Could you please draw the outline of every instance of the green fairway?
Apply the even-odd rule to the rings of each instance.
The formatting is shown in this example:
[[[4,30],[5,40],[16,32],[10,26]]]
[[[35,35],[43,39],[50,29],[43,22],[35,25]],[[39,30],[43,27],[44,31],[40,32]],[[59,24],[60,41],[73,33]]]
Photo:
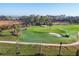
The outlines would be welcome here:
[[[77,34],[79,30],[79,25],[55,25],[51,26],[32,26],[27,28],[27,30],[22,31],[22,33],[19,37],[19,38],[21,41],[32,42],[36,42],[39,43],[37,42],[41,43],[39,42],[48,43],[61,43],[59,42],[66,43],[70,43],[74,42],[78,40],[77,38]],[[49,35],[50,31],[52,33],[56,33],[64,35],[67,34],[70,36],[68,37],[61,37],[61,38],[53,36],[54,35]]]

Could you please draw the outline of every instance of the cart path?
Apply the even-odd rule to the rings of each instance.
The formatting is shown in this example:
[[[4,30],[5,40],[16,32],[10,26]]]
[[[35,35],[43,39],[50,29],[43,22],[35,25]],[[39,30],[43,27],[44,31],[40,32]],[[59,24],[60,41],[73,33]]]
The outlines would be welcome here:
[[[50,46],[60,46],[60,44],[56,44],[44,43],[39,43],[27,42],[23,42],[11,41],[0,41],[0,43],[4,43],[15,44],[20,44],[29,45],[29,44],[33,45],[37,45]],[[62,44],[62,46],[74,46],[79,45],[79,41],[76,42],[68,44]]]

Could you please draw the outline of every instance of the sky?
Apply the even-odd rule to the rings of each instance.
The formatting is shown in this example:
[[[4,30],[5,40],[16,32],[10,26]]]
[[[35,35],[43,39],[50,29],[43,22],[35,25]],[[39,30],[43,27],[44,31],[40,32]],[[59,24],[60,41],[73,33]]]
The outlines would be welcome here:
[[[79,4],[77,3],[0,3],[0,15],[4,15],[13,16],[17,16],[30,15],[34,15],[32,14],[37,15],[61,15],[74,16],[79,16]]]

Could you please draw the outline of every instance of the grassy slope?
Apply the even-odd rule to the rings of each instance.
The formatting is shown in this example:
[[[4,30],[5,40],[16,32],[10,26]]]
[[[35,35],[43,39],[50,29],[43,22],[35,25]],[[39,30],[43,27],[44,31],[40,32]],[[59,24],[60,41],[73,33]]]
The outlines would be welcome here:
[[[35,55],[35,54],[40,52],[39,48],[40,50],[40,46],[35,46],[37,45],[33,46],[35,45],[19,45],[19,49],[17,50],[21,53],[18,55],[26,55],[26,56],[30,55],[28,56],[33,55],[31,56]],[[16,55],[16,45],[10,44],[4,44],[0,43],[0,55]],[[59,54],[59,47],[43,46],[41,46],[42,48],[42,53],[48,56],[55,56]],[[76,54],[77,49],[79,49],[79,47],[77,46],[72,46],[70,47],[62,47],[61,50],[61,55],[66,56],[75,56]]]
[[[27,55],[31,56],[29,55],[35,55],[35,54],[40,52],[40,46],[34,45],[19,45],[19,49],[17,50],[21,53],[18,55],[24,55],[29,56]],[[13,55],[16,55],[16,45],[14,44],[6,44],[0,43],[0,55],[11,55],[9,56]],[[42,48],[42,53],[48,56],[55,56],[59,54],[59,47],[52,46],[54,47],[50,46],[41,46]],[[79,48],[78,46],[72,46],[70,47],[62,47],[61,50],[61,55],[66,56],[72,56],[76,55],[77,48],[78,50]]]
[[[16,46],[12,44],[0,43],[0,55],[15,55],[16,49],[15,50]]]
[[[19,38],[16,36],[12,36],[9,30],[2,30],[4,31],[0,32],[1,36],[0,34],[0,40],[9,40],[14,41]]]
[[[39,48],[40,50],[40,46],[34,45],[20,45],[20,50],[18,50],[22,53],[19,55],[33,55],[40,52]],[[59,47],[52,46],[54,47],[50,46],[41,46],[42,48],[42,53],[48,56],[55,56],[59,54]],[[68,47],[62,47],[61,50],[61,55],[66,56],[75,56],[76,54],[76,52],[79,48],[78,46],[72,46]]]
[[[28,56],[29,55],[29,56],[32,55],[32,56],[35,55],[36,53],[39,53],[41,51],[39,50],[40,49],[40,46],[37,46],[37,45],[19,45],[19,49],[18,50],[21,53],[19,55],[25,55]],[[0,46],[4,47],[4,48],[0,48],[0,53],[2,53],[2,55],[16,55],[16,46],[11,44],[1,44]],[[59,54],[59,47],[55,47],[54,45],[52,48],[51,46],[41,46],[42,47],[42,53],[48,56],[55,56]],[[75,56],[76,54],[77,49],[79,49],[79,47],[78,46],[63,47],[61,48],[61,55],[63,55],[63,56]],[[5,45],[3,46],[3,45]],[[6,47],[5,47],[6,46]]]
[[[51,43],[61,43],[59,42],[68,43],[75,42],[77,39],[77,35],[74,34],[78,34],[77,33],[79,30],[79,25],[55,25],[57,26],[46,27],[34,26],[30,27],[25,31],[22,32],[24,33],[20,36],[20,40],[30,42],[38,42]],[[49,32],[53,32],[63,34],[68,34],[71,36],[68,38],[58,38],[54,36],[48,34]],[[65,33],[65,31],[66,31],[66,32]]]

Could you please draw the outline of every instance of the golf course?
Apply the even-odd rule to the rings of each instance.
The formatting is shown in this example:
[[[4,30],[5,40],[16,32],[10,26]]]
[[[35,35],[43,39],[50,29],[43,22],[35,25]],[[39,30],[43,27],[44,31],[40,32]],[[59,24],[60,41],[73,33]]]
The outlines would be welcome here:
[[[54,25],[52,26],[33,26],[26,28],[28,29],[21,32],[23,33],[19,36],[19,40],[27,42],[41,43],[53,43],[51,44],[56,43],[60,43],[61,42],[65,44],[70,43],[72,43],[78,41],[78,37],[79,25]],[[57,35],[54,34],[57,34],[61,35],[61,37],[57,37]],[[54,33],[53,35],[50,33]]]
[[[67,55],[65,56],[69,55],[68,56],[74,55],[72,56],[76,55],[76,51],[79,49],[78,44],[79,46],[79,37],[78,39],[79,35],[78,37],[79,33],[78,35],[79,29],[79,25],[77,24],[69,24],[67,25],[55,25],[49,26],[45,25],[37,26],[32,26],[24,27],[20,25],[15,25],[16,29],[17,32],[18,30],[20,34],[19,35],[15,35],[11,33],[13,27],[9,29],[2,30],[0,33],[0,55],[12,55],[10,56],[15,55],[13,56],[18,55],[23,55],[27,56],[25,55],[29,56],[38,55],[38,53],[43,53],[45,55],[50,56],[54,55],[52,56],[56,55],[55,56],[59,54],[59,51],[60,43],[62,43],[61,54],[62,55]]]
[[[70,4],[69,2],[69,4],[63,3],[65,4],[57,3],[26,3],[2,3],[4,4],[0,4],[0,56],[79,56],[79,4],[73,4],[75,3]]]

